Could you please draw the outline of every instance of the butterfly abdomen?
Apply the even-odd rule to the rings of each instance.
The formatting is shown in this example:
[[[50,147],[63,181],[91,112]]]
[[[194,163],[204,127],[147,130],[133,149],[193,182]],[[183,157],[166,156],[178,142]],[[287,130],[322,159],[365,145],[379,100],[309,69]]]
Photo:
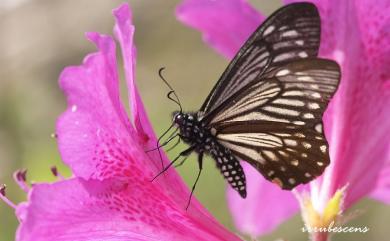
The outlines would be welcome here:
[[[213,158],[216,162],[216,164],[221,173],[231,186],[244,198],[247,196],[246,190],[246,180],[244,172],[242,167],[236,157],[231,153],[230,149],[227,148],[216,142],[213,148],[208,152]]]

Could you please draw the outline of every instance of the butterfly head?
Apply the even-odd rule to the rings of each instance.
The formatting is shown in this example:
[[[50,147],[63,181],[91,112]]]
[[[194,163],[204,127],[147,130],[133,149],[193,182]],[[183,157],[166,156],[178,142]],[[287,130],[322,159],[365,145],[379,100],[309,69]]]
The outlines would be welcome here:
[[[172,113],[173,118],[173,122],[178,126],[182,126],[189,122],[193,122],[194,120],[194,116],[192,114],[184,113],[180,111],[176,111]]]

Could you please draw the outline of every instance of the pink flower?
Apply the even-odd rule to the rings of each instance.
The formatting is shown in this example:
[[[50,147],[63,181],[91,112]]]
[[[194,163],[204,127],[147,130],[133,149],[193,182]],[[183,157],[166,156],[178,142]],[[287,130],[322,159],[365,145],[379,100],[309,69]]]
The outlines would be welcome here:
[[[318,6],[322,20],[322,35],[320,56],[336,60],[342,68],[342,78],[340,86],[324,117],[326,135],[330,145],[331,164],[322,176],[303,189],[309,191],[310,198],[304,197],[303,191],[299,198],[303,209],[304,218],[308,223],[308,206],[312,206],[312,211],[322,220],[315,220],[324,226],[327,221],[335,220],[337,216],[360,199],[368,195],[390,204],[390,144],[388,135],[390,131],[390,62],[390,0],[371,1],[367,0],[349,1],[312,0]],[[251,34],[265,17],[258,13],[244,0],[213,1],[209,0],[186,0],[177,7],[177,17],[186,24],[202,32],[204,39],[214,48],[229,58],[233,57],[245,40]],[[299,207],[298,202],[294,201],[292,193],[281,190],[270,184],[251,167],[245,163],[244,167],[247,177],[248,197],[244,200],[232,190],[228,189],[228,199],[235,222],[239,230],[252,236],[257,236],[273,230],[276,226],[298,211]],[[333,216],[332,220],[323,220],[326,215]],[[294,1],[284,1],[289,3]]]
[[[121,47],[130,99],[132,123],[128,118],[119,96],[118,75],[114,40],[109,36],[96,33],[88,33],[87,38],[97,46],[98,52],[89,54],[80,66],[67,67],[60,76],[60,85],[67,97],[68,109],[62,114],[57,123],[57,132],[59,148],[63,160],[73,171],[74,177],[67,179],[60,178],[57,182],[34,184],[29,190],[25,182],[25,173],[20,172],[16,175],[18,183],[28,192],[28,201],[16,206],[7,199],[2,188],[0,197],[16,209],[17,216],[21,222],[17,232],[17,241],[37,240],[41,241],[64,240],[62,241],[92,240],[240,240],[226,230],[194,198],[187,212],[185,209],[190,193],[182,180],[172,167],[154,182],[149,181],[161,170],[160,160],[157,153],[150,153],[150,157],[143,151],[155,147],[156,139],[142,103],[134,81],[135,57],[135,48],[133,44],[134,27],[131,21],[131,14],[127,3],[114,10],[116,23],[114,33]],[[165,166],[170,161],[164,156]]]

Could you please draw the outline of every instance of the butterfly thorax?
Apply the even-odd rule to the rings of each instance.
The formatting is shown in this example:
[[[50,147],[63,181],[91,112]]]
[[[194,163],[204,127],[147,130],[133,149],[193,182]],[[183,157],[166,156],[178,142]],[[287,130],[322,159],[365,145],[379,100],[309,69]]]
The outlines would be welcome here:
[[[196,113],[174,113],[174,123],[179,127],[180,135],[181,139],[185,142],[191,146],[196,146],[195,151],[199,152],[203,152],[212,149],[216,145],[216,141],[214,136],[211,130],[207,128],[205,124],[198,120]]]
[[[216,165],[224,177],[229,183],[242,197],[246,197],[246,181],[243,169],[237,159],[230,150],[219,143],[216,138],[216,130],[207,126],[197,118],[197,113],[182,113],[174,113],[174,123],[179,127],[180,137],[183,141],[192,147],[194,147],[194,151],[198,153],[203,153],[208,154],[216,161]]]

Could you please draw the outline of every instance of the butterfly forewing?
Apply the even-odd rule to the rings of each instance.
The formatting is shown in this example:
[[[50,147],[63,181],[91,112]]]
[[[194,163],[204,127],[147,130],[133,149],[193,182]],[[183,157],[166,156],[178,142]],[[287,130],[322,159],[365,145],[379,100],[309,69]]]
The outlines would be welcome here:
[[[320,21],[317,9],[314,5],[308,3],[290,4],[278,10],[265,21],[250,37],[229,65],[207,98],[200,110],[200,114],[203,115],[206,121],[210,116],[214,115],[214,111],[224,105],[230,97],[251,83],[259,81],[259,77],[264,73],[291,61],[308,57],[315,57],[318,51],[320,38]]]
[[[229,122],[254,120],[265,121],[273,121],[276,123],[291,123],[299,126],[317,122],[322,119],[322,114],[326,106],[338,85],[340,74],[338,64],[332,61],[320,59],[303,59],[292,62],[274,70],[266,75],[261,77],[262,79],[248,86],[236,95],[210,118],[209,125],[218,128]]]
[[[216,113],[210,121],[209,125],[212,126],[217,123],[221,123],[226,122],[230,120],[239,118],[245,112],[250,114],[260,106],[266,105],[270,101],[274,98],[281,93],[282,89],[280,82],[275,79],[274,80],[254,82],[249,86],[243,90],[237,95],[232,99],[232,103],[230,105],[226,105]]]
[[[322,115],[330,99],[337,88],[340,76],[340,71],[337,63],[328,60],[318,59],[304,59],[289,63],[268,73],[260,83],[269,86],[269,88],[246,93],[247,99],[237,94],[237,100],[233,98],[232,103],[223,109],[211,120],[210,125],[217,130],[217,138],[221,144],[232,150],[235,155],[247,161],[257,168],[265,177],[279,184],[285,189],[290,189],[299,184],[308,182],[320,174],[329,163],[328,146],[323,134]],[[249,104],[242,108],[236,108],[243,99]]]

